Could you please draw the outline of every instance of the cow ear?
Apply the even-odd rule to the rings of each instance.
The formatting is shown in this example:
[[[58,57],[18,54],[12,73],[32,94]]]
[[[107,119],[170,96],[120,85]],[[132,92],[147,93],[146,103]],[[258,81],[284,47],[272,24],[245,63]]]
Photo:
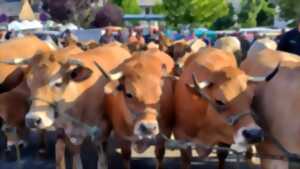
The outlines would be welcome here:
[[[92,70],[86,67],[80,66],[78,66],[69,73],[70,79],[76,82],[81,82],[89,78],[92,74],[93,73]]]

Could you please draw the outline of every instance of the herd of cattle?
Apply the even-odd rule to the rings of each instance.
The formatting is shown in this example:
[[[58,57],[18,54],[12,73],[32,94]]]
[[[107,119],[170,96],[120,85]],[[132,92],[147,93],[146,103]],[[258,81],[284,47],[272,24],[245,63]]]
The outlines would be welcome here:
[[[53,130],[57,132],[55,151],[56,169],[65,169],[65,148],[72,152],[73,168],[81,168],[80,151],[86,146],[94,145],[98,152],[98,168],[105,167],[108,140],[112,133],[121,150],[124,168],[129,169],[132,146],[137,153],[142,153],[151,145],[155,144],[155,152],[158,169],[162,169],[166,143],[172,134],[176,140],[211,146],[216,145],[231,146],[239,151],[246,151],[250,145],[255,144],[261,159],[261,169],[288,169],[290,157],[294,153],[300,154],[300,103],[300,97],[297,93],[300,88],[300,60],[298,56],[276,50],[276,43],[267,39],[261,39],[254,43],[245,57],[240,54],[240,44],[236,37],[224,37],[218,40],[215,47],[208,47],[200,40],[190,42],[180,41],[170,43],[150,44],[142,50],[135,44],[114,44],[98,45],[96,43],[66,42],[59,46],[29,35],[24,37],[11,39],[0,43],[0,123],[3,133],[9,133],[15,129],[18,141],[27,139],[31,129],[45,132]],[[190,169],[192,147],[181,148],[181,169]],[[7,134],[2,134],[0,150],[2,155],[7,149],[7,144],[11,142]],[[206,158],[212,150],[208,148],[196,148],[199,158]],[[227,153],[221,152],[219,156],[219,169],[224,168],[224,163]]]

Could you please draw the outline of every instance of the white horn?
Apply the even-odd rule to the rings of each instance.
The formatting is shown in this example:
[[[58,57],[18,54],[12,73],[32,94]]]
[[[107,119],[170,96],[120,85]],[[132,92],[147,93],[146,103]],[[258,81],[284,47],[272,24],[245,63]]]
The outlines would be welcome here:
[[[4,64],[15,65],[22,65],[29,64],[30,63],[30,59],[26,58],[17,58],[8,60],[0,61],[0,63]]]
[[[105,77],[107,79],[110,81],[115,81],[120,79],[123,75],[123,74],[122,72],[118,72],[113,74],[110,74],[103,69],[95,60],[94,63],[95,65],[98,69]]]

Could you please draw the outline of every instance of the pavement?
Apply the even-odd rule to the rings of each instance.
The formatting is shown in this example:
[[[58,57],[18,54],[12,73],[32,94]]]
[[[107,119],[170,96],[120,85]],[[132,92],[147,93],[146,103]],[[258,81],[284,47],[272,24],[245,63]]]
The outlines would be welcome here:
[[[54,160],[46,160],[40,157],[39,158],[35,158],[30,154],[22,152],[22,160],[16,161],[12,158],[4,160],[0,160],[0,169],[55,169]],[[134,153],[132,154],[131,169],[155,169],[155,159],[153,155],[154,151],[153,147],[142,154],[138,154]],[[203,161],[196,158],[196,156],[193,157],[191,169],[218,169],[218,161],[215,157],[215,154],[211,154],[209,158]],[[164,163],[165,169],[179,169],[180,165],[179,152],[177,151],[167,151],[166,156]],[[239,167],[237,166],[236,159],[234,155],[230,155],[227,159],[225,169],[258,169],[259,167],[255,165],[246,164],[245,162],[242,162]],[[119,153],[117,150],[109,159],[109,169],[122,169],[122,161]],[[95,157],[92,152],[87,154],[82,155],[83,163],[85,169],[96,169]],[[66,160],[70,162],[67,165],[67,169],[71,169],[71,163],[68,159]]]

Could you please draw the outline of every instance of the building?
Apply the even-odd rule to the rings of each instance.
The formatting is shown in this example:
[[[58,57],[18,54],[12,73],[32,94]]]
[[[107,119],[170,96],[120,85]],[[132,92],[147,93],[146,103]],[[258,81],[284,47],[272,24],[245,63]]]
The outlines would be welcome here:
[[[21,1],[19,0],[0,0],[0,15],[3,14],[4,14],[10,17],[17,17],[19,14],[21,7]]]
[[[162,2],[162,0],[139,0],[139,6],[140,6],[142,10],[142,14],[152,14],[152,8],[157,4],[163,3]]]

